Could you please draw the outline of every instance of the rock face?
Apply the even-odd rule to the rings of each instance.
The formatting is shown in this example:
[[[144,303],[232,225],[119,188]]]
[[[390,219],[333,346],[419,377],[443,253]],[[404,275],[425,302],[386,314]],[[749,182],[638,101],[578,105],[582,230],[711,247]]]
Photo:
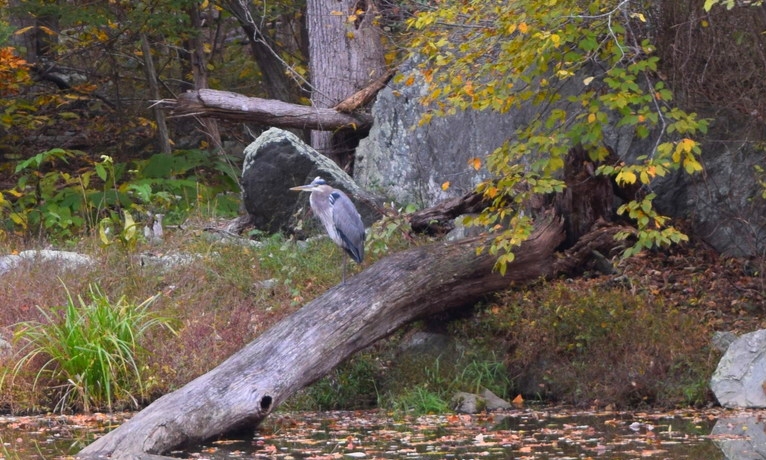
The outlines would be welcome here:
[[[759,330],[741,336],[730,345],[720,361],[711,381],[711,388],[721,405],[728,408],[766,408],[766,330]]]
[[[308,194],[289,191],[290,187],[310,183],[316,176],[320,176],[333,186],[344,190],[354,201],[366,225],[377,218],[377,213],[370,202],[375,203],[375,198],[363,190],[343,171],[330,160],[313,150],[292,133],[278,128],[271,128],[260,136],[246,148],[241,183],[243,204],[256,228],[271,233],[291,230],[296,224],[296,217],[301,207],[308,208]]]
[[[428,207],[444,199],[461,195],[486,178],[486,169],[474,170],[468,163],[473,157],[483,159],[507,140],[513,139],[515,130],[526,125],[537,112],[537,108],[530,106],[512,110],[504,114],[467,110],[445,118],[435,118],[428,124],[418,125],[427,108],[418,101],[428,90],[415,71],[416,62],[407,62],[399,68],[405,78],[395,78],[378,95],[372,111],[374,123],[369,136],[361,141],[356,151],[355,178],[361,186],[395,201],[401,205],[412,204],[422,207]],[[655,201],[659,210],[667,215],[688,219],[692,224],[692,231],[722,253],[733,256],[748,256],[762,254],[766,249],[766,200],[761,196],[765,188],[758,183],[764,179],[754,166],[766,164],[766,152],[754,142],[740,141],[721,141],[727,139],[758,139],[753,133],[741,132],[736,121],[715,115],[716,121],[706,138],[702,140],[702,161],[706,173],[693,176],[678,172],[656,180],[651,187],[658,195]],[[630,127],[616,128],[616,122],[603,127],[606,144],[621,158],[628,162],[651,151],[654,145],[654,138],[638,140]],[[574,77],[560,89],[564,101],[567,95],[580,91],[582,78]],[[561,105],[572,116],[583,108]],[[445,191],[441,185],[451,183]]]
[[[501,114],[489,111],[464,110],[448,117],[434,117],[429,123],[420,125],[420,119],[429,110],[420,103],[420,98],[429,91],[416,68],[416,61],[408,61],[399,67],[405,78],[394,78],[378,95],[372,110],[374,122],[368,137],[362,140],[356,150],[355,178],[361,186],[385,196],[401,204],[413,204],[423,207],[431,206],[444,199],[456,197],[473,190],[477,184],[488,177],[486,168],[474,169],[472,159],[479,158],[483,166],[485,157],[513,137],[516,130],[527,125],[540,114],[541,107],[530,105]],[[606,127],[605,135],[610,146],[619,154],[625,154],[635,142],[632,129]],[[579,106],[566,101],[566,95],[577,93],[583,89],[582,79],[573,78],[559,89],[563,100],[555,106],[572,114],[585,110]],[[450,185],[445,191],[442,186],[447,181]]]
[[[514,116],[499,116],[485,112],[465,111],[451,117],[435,119],[427,125],[417,125],[425,111],[418,99],[428,90],[423,83],[417,83],[407,86],[402,79],[394,79],[378,95],[372,110],[374,123],[368,137],[361,140],[356,150],[355,177],[361,186],[381,194],[401,204],[414,204],[420,207],[428,207],[444,199],[460,195],[474,189],[477,184],[486,177],[486,170],[477,171],[469,165],[469,159],[476,157],[483,158],[499,146],[516,127]],[[402,73],[407,74],[413,71],[413,63],[404,64]],[[441,185],[450,181],[450,186],[444,191]]]

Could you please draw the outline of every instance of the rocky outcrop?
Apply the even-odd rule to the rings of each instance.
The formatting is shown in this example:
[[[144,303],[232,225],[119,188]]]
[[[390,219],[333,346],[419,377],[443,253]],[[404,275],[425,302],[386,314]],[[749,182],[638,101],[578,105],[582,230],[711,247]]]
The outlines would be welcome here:
[[[444,199],[456,197],[474,189],[476,185],[487,177],[486,168],[474,170],[471,159],[478,158],[484,163],[484,158],[507,140],[512,140],[516,129],[527,125],[538,113],[539,107],[529,106],[513,109],[504,114],[467,110],[420,125],[420,121],[427,110],[419,101],[428,89],[415,70],[417,63],[410,61],[399,67],[404,78],[395,78],[378,95],[372,110],[374,123],[368,137],[362,140],[356,150],[355,178],[361,186],[393,200],[401,205],[414,204],[420,207],[429,207]],[[736,121],[717,116],[706,138],[702,138],[702,162],[706,172],[692,176],[679,171],[657,179],[651,189],[657,193],[656,204],[661,213],[691,221],[691,231],[722,253],[737,257],[763,254],[766,249],[766,202],[764,198],[763,175],[756,166],[766,164],[766,154],[757,142],[747,141],[754,134],[741,131]],[[647,154],[654,147],[654,138],[638,139],[630,127],[617,128],[614,122],[603,126],[605,142],[621,159],[629,162],[638,156]],[[566,105],[566,95],[582,90],[582,78],[574,77],[560,89],[562,102],[548,108],[563,108],[573,118],[583,107]]]
[[[333,186],[344,190],[354,201],[367,226],[379,216],[376,207],[379,199],[359,187],[352,178],[331,161],[308,146],[292,133],[278,128],[271,128],[260,136],[246,148],[241,181],[243,205],[250,217],[250,223],[258,229],[271,233],[282,232],[291,232],[297,223],[297,217],[301,208],[307,208],[308,200],[307,195],[289,191],[290,187],[310,183],[316,176],[320,176]]]
[[[726,352],[721,359],[710,383],[711,388],[721,405],[728,408],[766,408],[766,330],[759,330],[741,336],[730,344]]]
[[[428,207],[444,199],[459,196],[474,189],[477,184],[487,176],[485,168],[478,171],[469,165],[469,160],[474,157],[483,158],[499,146],[518,127],[513,115],[500,116],[486,112],[464,111],[450,117],[433,119],[430,124],[418,125],[426,109],[418,101],[428,88],[416,79],[414,84],[407,85],[406,78],[392,80],[378,95],[372,110],[374,124],[367,138],[361,140],[356,150],[355,167],[355,177],[361,186],[381,194],[403,205],[414,204],[420,207]],[[414,64],[410,62],[403,65],[400,71],[406,75],[414,71]],[[449,187],[442,186],[449,181]]]

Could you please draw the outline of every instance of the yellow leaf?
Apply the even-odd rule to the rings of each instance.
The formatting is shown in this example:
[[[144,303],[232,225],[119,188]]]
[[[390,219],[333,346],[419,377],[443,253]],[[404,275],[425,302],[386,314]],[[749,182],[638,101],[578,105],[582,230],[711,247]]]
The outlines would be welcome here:
[[[494,198],[497,196],[498,192],[498,191],[497,187],[491,186],[485,191],[485,195],[490,198]]]
[[[522,34],[526,34],[528,31],[528,25],[524,22],[523,22],[518,25],[518,29]]]
[[[355,35],[352,31],[348,31],[346,34],[346,38],[351,39],[352,39],[356,36]]]
[[[466,94],[470,96],[474,96],[473,85],[471,81],[468,81],[464,86],[464,90]]]
[[[513,404],[517,406],[522,405],[524,402],[524,400],[521,394],[518,394],[512,401]]]
[[[642,13],[636,12],[630,14],[630,17],[639,19],[640,21],[645,23],[646,22],[646,18],[645,17]]]
[[[450,188],[450,183],[451,182],[447,181],[443,183],[442,183],[441,187],[443,191],[445,191]]]
[[[595,113],[590,113],[588,116],[588,122],[590,123],[594,123],[596,121],[596,117]]]
[[[694,140],[687,138],[685,138],[680,141],[678,146],[681,150],[680,151],[684,153],[688,153],[692,152],[692,148],[696,146],[696,142]]]
[[[703,170],[701,163],[700,163],[690,155],[687,155],[683,162],[683,166],[688,174],[694,174],[695,172],[699,172]]]
[[[554,46],[558,46],[559,45],[561,40],[559,35],[557,34],[553,34],[550,36],[550,40],[553,42]]]
[[[635,173],[629,170],[622,170],[616,175],[615,181],[620,185],[631,184],[635,183],[637,178]]]
[[[474,169],[478,171],[481,167],[482,165],[482,161],[479,157],[475,157],[470,159],[469,159],[468,163]]]
[[[584,79],[583,80],[584,85],[587,86],[594,80],[594,78],[593,76],[589,76]]]
[[[330,12],[331,15],[336,16],[343,16],[344,14],[343,12],[335,10],[334,10]]]

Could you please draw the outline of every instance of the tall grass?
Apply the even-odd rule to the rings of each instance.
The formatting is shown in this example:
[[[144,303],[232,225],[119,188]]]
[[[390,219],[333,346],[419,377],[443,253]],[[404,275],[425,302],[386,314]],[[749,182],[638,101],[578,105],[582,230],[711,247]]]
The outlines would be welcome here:
[[[145,354],[139,340],[152,328],[163,327],[174,333],[168,319],[159,316],[149,309],[159,296],[155,295],[136,305],[121,297],[114,303],[95,285],[89,285],[89,302],[78,295],[76,301],[68,291],[66,305],[50,310],[38,307],[44,321],[30,321],[17,324],[13,341],[23,344],[17,353],[20,357],[11,372],[11,384],[25,370],[34,374],[34,388],[43,383],[54,392],[55,410],[79,409],[88,412],[94,409],[111,409],[118,403],[136,406],[146,399],[146,388],[142,375],[142,358]]]

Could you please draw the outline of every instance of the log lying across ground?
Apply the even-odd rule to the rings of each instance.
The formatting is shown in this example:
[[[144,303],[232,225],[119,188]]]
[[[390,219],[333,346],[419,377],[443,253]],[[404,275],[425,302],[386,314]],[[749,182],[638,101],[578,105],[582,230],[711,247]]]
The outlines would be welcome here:
[[[222,119],[252,122],[268,126],[278,126],[284,128],[292,128],[333,131],[344,128],[359,130],[368,130],[372,123],[371,116],[363,114],[349,114],[333,108],[320,108],[289,103],[277,100],[245,96],[240,94],[226,91],[206,89],[183,92],[177,99],[164,99],[156,103],[160,108],[171,110],[174,116],[182,117],[187,116],[212,117]]]
[[[487,243],[486,239],[478,238],[451,243],[438,243],[401,252],[381,260],[347,281],[331,289],[267,331],[216,368],[176,391],[160,398],[124,424],[88,446],[78,454],[78,458],[152,458],[185,445],[191,445],[245,427],[254,428],[276,407],[295,392],[323,376],[352,354],[389,335],[405,324],[428,315],[473,303],[482,296],[515,284],[525,284],[552,274],[555,249],[564,238],[562,218],[549,216],[540,223],[531,238],[522,244],[504,277],[492,271],[496,259],[485,251],[480,256],[475,249]]]

